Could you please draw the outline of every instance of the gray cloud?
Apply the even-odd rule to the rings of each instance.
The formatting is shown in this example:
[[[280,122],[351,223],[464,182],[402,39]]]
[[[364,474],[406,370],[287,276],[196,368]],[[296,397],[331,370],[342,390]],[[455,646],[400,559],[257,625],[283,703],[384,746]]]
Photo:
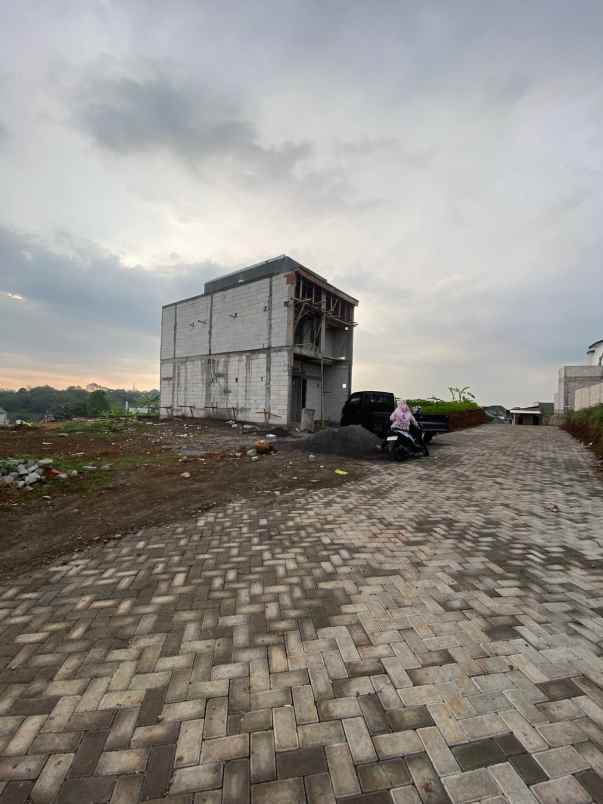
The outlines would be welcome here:
[[[15,11],[0,34],[1,121],[10,132],[10,148],[1,146],[0,317],[9,322],[10,366],[28,362],[43,375],[60,360],[88,375],[89,363],[110,372],[121,354],[131,357],[127,370],[156,373],[159,303],[200,291],[205,277],[285,251],[360,298],[356,384],[393,387],[405,394],[445,393],[447,385],[470,382],[484,400],[512,402],[551,397],[558,364],[582,360],[585,345],[600,335],[599,300],[603,83],[603,3],[581,0],[578,11],[564,0],[509,0],[503,3],[382,0],[378,9],[360,0],[200,3],[196,0],[106,0],[83,11],[77,0],[65,0],[50,12]]]
[[[244,119],[237,104],[202,86],[176,80],[157,68],[151,68],[146,76],[117,75],[113,77],[91,74],[81,85],[74,99],[75,117],[82,129],[104,148],[124,156],[147,150],[161,149],[190,166],[199,166],[209,160],[233,160],[238,170],[250,179],[277,181],[289,177],[296,165],[312,153],[308,142],[285,142],[271,148],[260,144],[257,130],[253,123]]]
[[[161,304],[202,292],[204,280],[224,272],[224,267],[209,262],[194,264],[176,264],[154,271],[145,270],[142,266],[127,267],[116,256],[88,243],[77,243],[63,233],[51,246],[33,236],[16,233],[0,226],[0,318],[4,335],[0,347],[0,386],[7,383],[6,377],[20,377],[11,384],[32,384],[49,381],[59,384],[73,380],[61,378],[81,378],[84,383],[97,378],[123,385],[130,385],[142,376],[146,386],[158,385],[157,374]]]
[[[117,256],[91,243],[78,242],[65,233],[58,234],[53,245],[31,235],[20,234],[0,226],[0,262],[2,266],[0,292],[23,297],[22,303],[5,295],[0,301],[5,311],[17,310],[22,321],[19,331],[13,334],[15,346],[20,343],[24,331],[30,330],[41,347],[48,348],[49,343],[42,344],[36,322],[38,316],[53,316],[71,327],[93,324],[109,330],[116,327],[126,333],[157,337],[162,304],[202,292],[204,281],[225,271],[223,267],[210,262],[194,264],[179,263],[151,271],[141,266],[128,267]]]

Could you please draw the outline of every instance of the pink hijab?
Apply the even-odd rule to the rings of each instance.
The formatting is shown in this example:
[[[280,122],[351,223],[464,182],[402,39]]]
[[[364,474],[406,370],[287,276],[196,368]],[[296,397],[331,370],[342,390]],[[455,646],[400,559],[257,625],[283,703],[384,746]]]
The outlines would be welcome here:
[[[409,429],[411,423],[414,422],[414,417],[408,405],[405,400],[400,400],[399,404],[390,417],[390,421],[393,427],[398,429],[407,430]]]

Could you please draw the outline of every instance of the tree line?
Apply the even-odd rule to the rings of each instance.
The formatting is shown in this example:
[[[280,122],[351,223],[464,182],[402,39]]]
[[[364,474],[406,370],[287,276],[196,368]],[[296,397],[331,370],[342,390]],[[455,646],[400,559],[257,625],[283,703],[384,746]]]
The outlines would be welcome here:
[[[4,409],[12,419],[18,418],[31,421],[39,420],[47,416],[57,419],[68,419],[81,416],[97,416],[112,413],[124,413],[127,400],[129,407],[145,407],[158,408],[159,391],[130,391],[123,389],[98,389],[90,391],[77,386],[72,386],[65,389],[56,389],[50,386],[39,386],[31,388],[21,388],[17,390],[0,390],[0,408]]]

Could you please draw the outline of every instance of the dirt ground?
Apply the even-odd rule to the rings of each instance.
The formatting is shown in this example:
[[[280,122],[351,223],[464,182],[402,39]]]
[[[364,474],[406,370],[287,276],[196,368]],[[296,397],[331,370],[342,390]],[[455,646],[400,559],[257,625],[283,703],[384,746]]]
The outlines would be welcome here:
[[[310,457],[287,437],[279,436],[274,443],[277,452],[253,460],[246,454],[262,434],[218,422],[103,422],[93,421],[43,425],[37,428],[0,430],[0,457],[52,458],[56,467],[79,472],[67,480],[54,479],[28,490],[0,485],[0,575],[3,579],[52,561],[58,556],[147,527],[181,519],[236,498],[257,498],[261,494],[268,509],[281,494],[291,490],[336,486],[362,476],[367,470],[367,464],[355,459],[324,455]],[[336,474],[335,469],[343,469],[347,475]]]

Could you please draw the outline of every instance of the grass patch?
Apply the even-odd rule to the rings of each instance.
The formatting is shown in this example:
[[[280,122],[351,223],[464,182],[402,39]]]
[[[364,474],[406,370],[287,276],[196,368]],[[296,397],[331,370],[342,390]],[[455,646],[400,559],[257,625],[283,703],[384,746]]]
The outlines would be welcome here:
[[[139,432],[147,429],[147,423],[131,418],[118,418],[108,417],[79,421],[69,421],[56,428],[55,432],[62,433],[77,434],[108,435],[125,434]]]

